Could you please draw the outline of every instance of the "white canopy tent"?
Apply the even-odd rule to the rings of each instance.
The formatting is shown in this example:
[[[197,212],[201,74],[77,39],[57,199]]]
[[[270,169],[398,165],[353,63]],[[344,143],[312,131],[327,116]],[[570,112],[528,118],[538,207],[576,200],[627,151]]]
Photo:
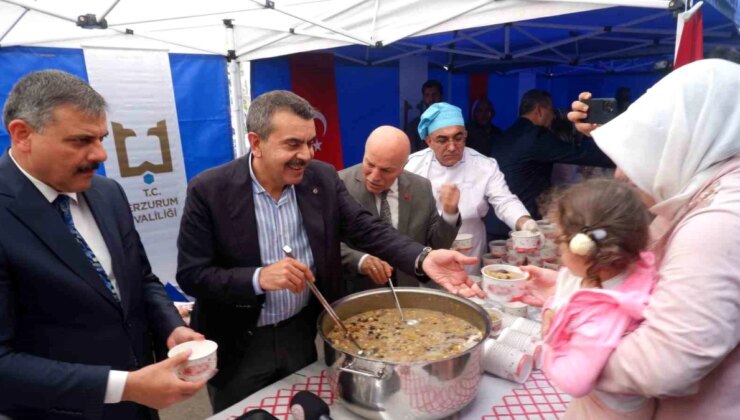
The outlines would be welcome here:
[[[403,48],[393,58],[419,53],[425,48],[399,42],[407,38],[594,10],[615,6],[630,6],[666,10],[675,5],[674,0],[465,0],[156,0],[35,0],[0,0],[0,48],[15,46],[34,46],[76,48],[89,47],[147,49],[165,49],[171,52],[218,54],[230,59],[229,69],[232,80],[232,104],[242,104],[240,63],[251,60],[357,44],[375,49],[393,44]],[[604,34],[601,28],[565,40],[542,42],[528,50],[511,52],[507,41],[502,52],[480,44],[482,52],[466,52],[482,59],[512,54],[515,58],[554,48],[563,43]],[[238,140],[243,138],[244,116],[239,106],[232,106],[232,118]],[[377,64],[335,53],[339,57],[367,65]],[[435,50],[445,52],[446,45],[434,45]],[[243,145],[237,142],[237,154],[243,153]],[[475,37],[464,34],[469,41]],[[505,30],[508,41],[509,26]]]

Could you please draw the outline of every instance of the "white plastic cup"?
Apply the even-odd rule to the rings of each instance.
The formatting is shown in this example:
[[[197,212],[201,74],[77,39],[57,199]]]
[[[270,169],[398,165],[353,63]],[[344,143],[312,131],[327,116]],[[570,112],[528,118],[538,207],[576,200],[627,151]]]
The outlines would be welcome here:
[[[209,340],[193,340],[177,345],[168,351],[168,357],[172,357],[187,350],[192,350],[187,362],[177,367],[177,376],[181,379],[190,382],[197,382],[209,379],[215,375],[217,363],[217,343]]]
[[[509,327],[510,329],[521,332],[534,337],[539,338],[541,337],[541,323],[537,322],[524,318],[517,318]]]
[[[548,262],[552,263],[558,260],[558,255],[557,248],[549,245],[545,245],[540,249],[539,256],[543,262]]]
[[[471,251],[473,247],[473,235],[465,233],[459,233],[455,239],[452,244],[451,249],[465,254]]]
[[[503,322],[504,314],[499,310],[488,305],[484,305],[483,308],[487,313],[491,322],[491,332],[489,337],[494,338],[498,337],[498,336],[503,329]]]
[[[503,316],[502,319],[502,324],[503,328],[511,328],[513,325],[520,317],[501,311]]]
[[[522,253],[519,253],[513,250],[510,250],[507,254],[506,259],[508,263],[509,264],[515,266],[520,266],[525,265],[526,261],[526,254]]]
[[[506,254],[508,250],[507,244],[507,240],[494,240],[489,242],[489,251],[492,255],[492,258],[503,258]]]
[[[546,239],[554,240],[557,235],[556,232],[556,226],[552,224],[541,224],[539,220],[538,222],[538,226],[540,230],[540,231]]]
[[[497,264],[484,266],[481,270],[483,276],[482,287],[490,300],[501,302],[509,302],[513,299],[520,296],[524,293],[524,288],[529,274],[514,266],[508,265],[498,265]],[[498,278],[493,274],[500,270],[505,271],[513,277],[509,279]]]
[[[481,256],[481,260],[483,264],[483,266],[495,264],[504,264],[503,258],[495,257],[490,253],[486,253]]]
[[[533,360],[531,356],[522,351],[490,338],[484,341],[484,351],[482,360],[482,364],[485,371],[489,373],[514,382],[521,383],[525,382],[528,378],[533,368]]]
[[[533,251],[538,249],[540,245],[540,235],[538,232],[522,231],[514,231],[510,233],[510,235],[513,241],[514,250],[520,253]]]
[[[533,358],[534,366],[536,368],[540,368],[542,360],[541,357],[542,347],[541,340],[528,334],[508,328],[502,330],[497,340],[498,341],[509,346],[517,349],[527,354]]]
[[[516,302],[507,302],[503,303],[503,312],[505,312],[518,317],[526,317],[528,313],[528,305],[522,302],[514,301]]]
[[[543,263],[540,257],[528,255],[527,258],[527,264],[530,265],[538,267],[542,267]]]

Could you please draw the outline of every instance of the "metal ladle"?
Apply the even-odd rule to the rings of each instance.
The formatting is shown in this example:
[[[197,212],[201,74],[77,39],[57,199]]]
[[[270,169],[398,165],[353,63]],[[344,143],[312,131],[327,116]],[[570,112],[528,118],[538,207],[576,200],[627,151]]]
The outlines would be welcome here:
[[[312,281],[307,280],[306,283],[312,292],[320,302],[328,314],[339,328],[343,331],[345,335],[357,349],[357,354],[361,356],[369,356],[374,352],[370,349],[366,350],[361,347],[354,338],[330,305]],[[282,249],[287,257],[295,259],[292,253],[292,248],[286,244]]]
[[[391,279],[389,277],[388,283],[392,292],[395,302],[395,304],[398,310],[400,315],[401,321],[410,326],[414,326],[419,324],[419,321],[415,319],[405,319],[395,288]]]

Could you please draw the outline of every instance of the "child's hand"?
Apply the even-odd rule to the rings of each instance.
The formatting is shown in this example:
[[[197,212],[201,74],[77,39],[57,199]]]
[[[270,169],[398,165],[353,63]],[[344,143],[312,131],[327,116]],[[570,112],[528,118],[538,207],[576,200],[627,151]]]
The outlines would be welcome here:
[[[545,338],[554,317],[555,312],[550,309],[545,309],[542,314],[541,333],[543,339]]]
[[[525,289],[524,294],[521,299],[524,303],[534,306],[543,306],[545,301],[555,293],[555,288],[557,276],[557,271],[551,270],[529,265],[519,268],[523,271],[529,273],[529,278],[525,285]]]

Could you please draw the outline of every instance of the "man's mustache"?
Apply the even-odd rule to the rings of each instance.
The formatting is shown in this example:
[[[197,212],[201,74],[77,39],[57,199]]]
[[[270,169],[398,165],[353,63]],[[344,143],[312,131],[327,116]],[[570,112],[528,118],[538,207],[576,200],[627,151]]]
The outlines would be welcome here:
[[[92,164],[86,165],[78,167],[77,170],[78,173],[83,173],[85,172],[94,171],[98,169],[100,165],[99,163],[94,163]]]
[[[299,166],[304,167],[308,164],[307,163],[305,160],[299,159],[293,159],[288,162],[289,165],[294,166]]]

